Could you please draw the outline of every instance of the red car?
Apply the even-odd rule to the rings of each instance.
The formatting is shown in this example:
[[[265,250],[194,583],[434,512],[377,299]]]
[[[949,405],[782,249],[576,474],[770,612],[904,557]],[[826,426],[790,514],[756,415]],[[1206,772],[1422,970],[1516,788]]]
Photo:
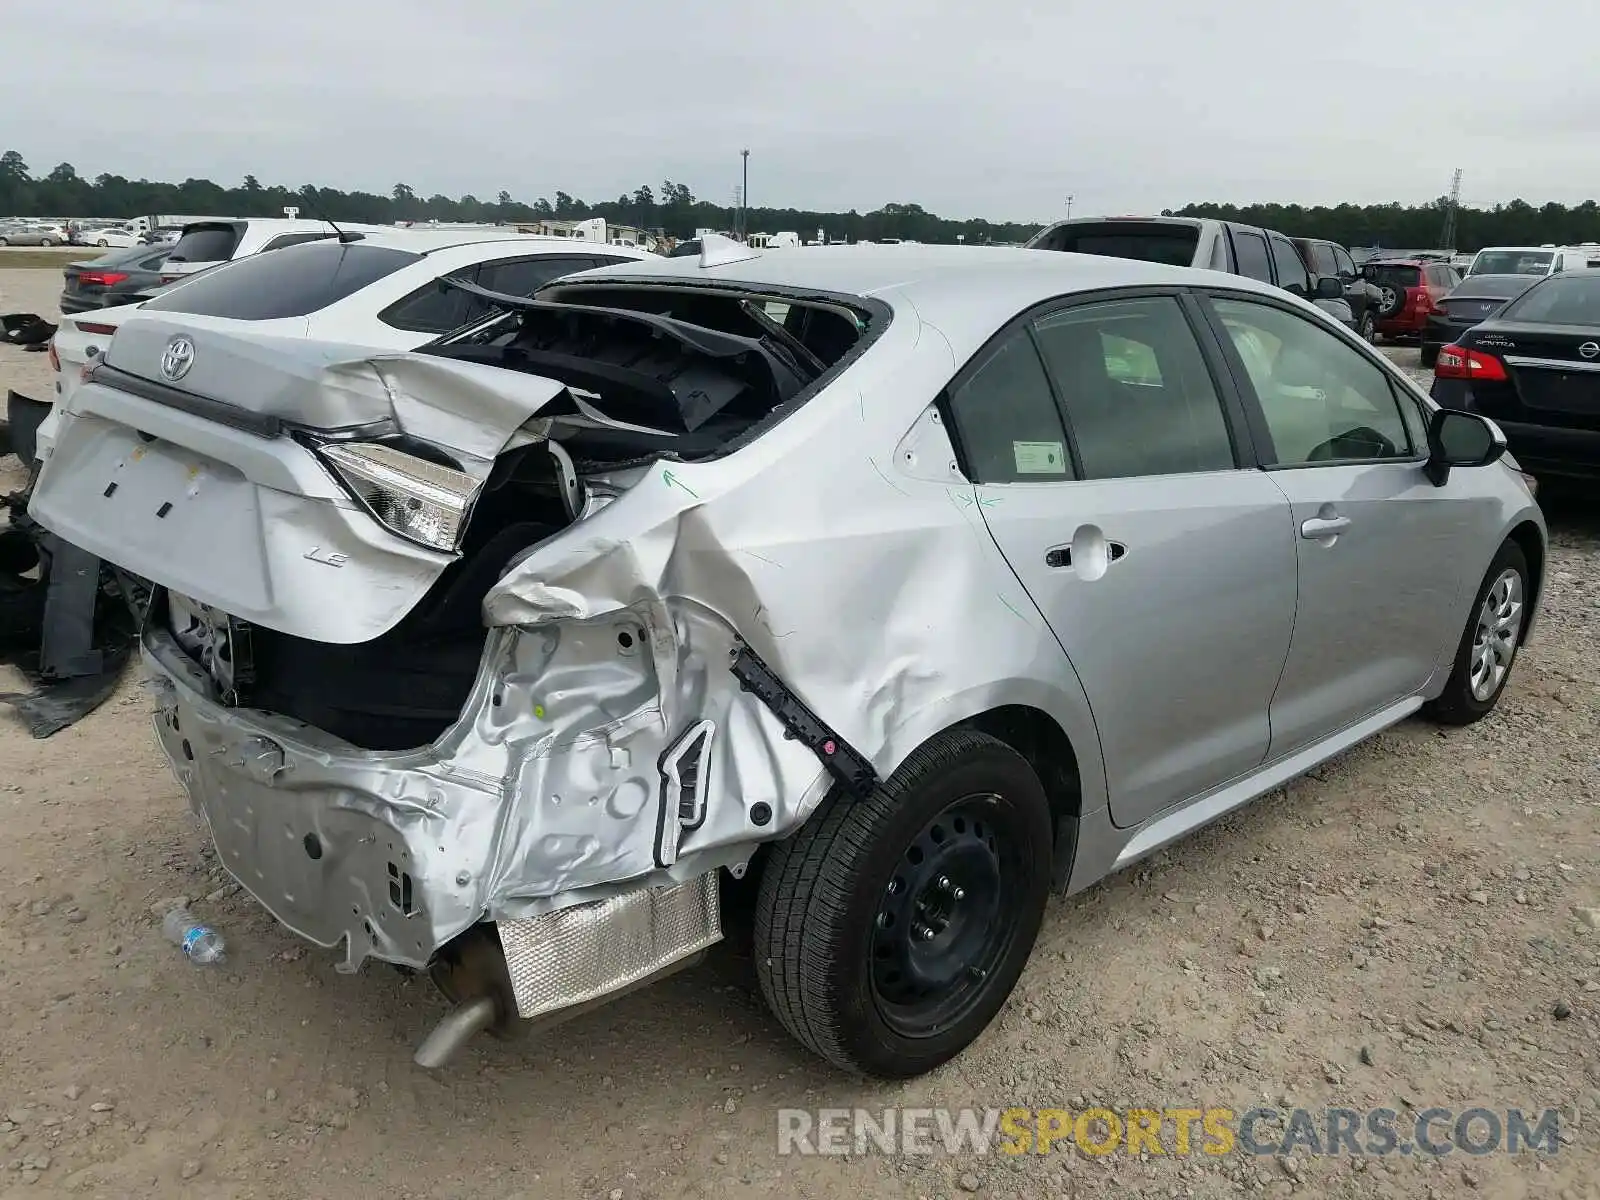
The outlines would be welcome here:
[[[1376,312],[1377,320],[1376,332],[1381,338],[1421,338],[1429,316],[1448,292],[1460,282],[1459,276],[1444,262],[1420,259],[1394,259],[1367,262],[1362,265],[1362,273],[1365,279],[1379,288],[1381,293]]]

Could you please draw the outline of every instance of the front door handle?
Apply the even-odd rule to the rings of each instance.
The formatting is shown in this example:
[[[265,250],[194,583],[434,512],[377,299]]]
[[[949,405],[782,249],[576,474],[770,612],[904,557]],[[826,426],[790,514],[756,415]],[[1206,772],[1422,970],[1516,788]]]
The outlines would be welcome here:
[[[1351,523],[1349,517],[1336,516],[1311,518],[1303,522],[1300,528],[1301,536],[1309,540],[1320,540],[1332,537],[1348,529]]]

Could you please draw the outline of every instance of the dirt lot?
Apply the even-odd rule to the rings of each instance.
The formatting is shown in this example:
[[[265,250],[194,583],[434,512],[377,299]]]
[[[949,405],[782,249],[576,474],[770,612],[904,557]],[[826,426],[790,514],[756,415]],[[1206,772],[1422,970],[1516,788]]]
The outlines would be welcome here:
[[[426,984],[377,967],[351,979],[334,974],[332,955],[304,948],[226,881],[157,754],[137,680],[82,724],[43,742],[0,724],[0,1196],[588,1198],[1076,1196],[1600,1196],[1600,936],[1574,910],[1600,907],[1600,505],[1582,496],[1550,503],[1554,540],[1543,624],[1495,718],[1460,732],[1411,721],[1150,862],[1053,908],[1029,969],[1001,1020],[966,1056],[931,1077],[899,1088],[860,1085],[829,1074],[792,1045],[762,1009],[747,958],[726,947],[705,966],[537,1039],[476,1045],[437,1077],[412,1067],[409,1053],[442,1009]],[[1129,1106],[1562,1107],[1566,1142],[1555,1157],[1339,1159],[1085,1156],[778,1158],[775,1110],[860,1105]],[[230,939],[225,968],[192,968],[162,939],[154,913],[173,895],[190,896]],[[0,311],[52,311],[57,272],[0,270]],[[0,387],[49,395],[45,357],[0,347]]]

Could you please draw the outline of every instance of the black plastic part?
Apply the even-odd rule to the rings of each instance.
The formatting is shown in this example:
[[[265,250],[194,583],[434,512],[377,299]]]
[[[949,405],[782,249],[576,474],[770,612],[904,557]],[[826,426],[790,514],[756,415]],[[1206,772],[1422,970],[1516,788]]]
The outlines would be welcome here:
[[[36,457],[37,431],[51,411],[51,405],[32,399],[14,391],[8,391],[7,397],[6,420],[8,427],[6,439],[10,452],[16,455],[25,465],[33,463]]]
[[[730,669],[744,691],[752,692],[786,728],[788,737],[800,741],[813,750],[839,782],[857,798],[865,797],[879,785],[879,778],[872,764],[806,707],[748,645],[740,645],[736,651]]]
[[[254,412],[223,402],[139,377],[110,366],[103,361],[97,361],[84,377],[85,381],[92,381],[161,405],[266,439],[279,437],[285,423],[275,415]]]

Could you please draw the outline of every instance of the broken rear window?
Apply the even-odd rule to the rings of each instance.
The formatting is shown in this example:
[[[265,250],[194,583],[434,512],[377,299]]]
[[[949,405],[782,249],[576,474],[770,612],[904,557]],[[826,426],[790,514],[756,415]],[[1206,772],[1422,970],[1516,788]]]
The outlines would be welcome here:
[[[570,400],[566,409],[546,408],[542,414],[563,421],[562,440],[576,453],[604,459],[664,453],[686,458],[715,456],[741,444],[758,426],[804,402],[889,316],[886,308],[844,298],[803,297],[729,287],[619,284],[550,287],[531,300],[500,295],[501,307],[510,310],[484,324],[448,335],[426,351],[552,378],[568,385]],[[489,298],[495,295],[460,283],[455,285]]]

